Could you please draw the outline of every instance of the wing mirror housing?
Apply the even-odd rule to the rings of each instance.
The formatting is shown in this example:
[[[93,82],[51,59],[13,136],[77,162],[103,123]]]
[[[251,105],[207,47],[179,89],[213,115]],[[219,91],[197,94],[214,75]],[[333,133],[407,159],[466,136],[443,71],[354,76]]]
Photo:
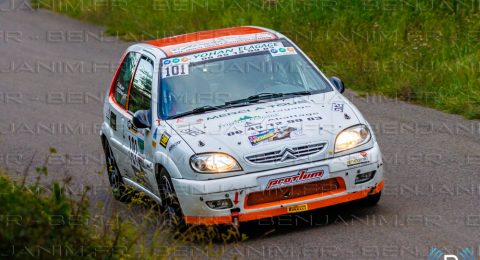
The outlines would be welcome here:
[[[343,93],[345,91],[345,87],[343,81],[339,78],[334,76],[329,78],[330,81],[340,93]]]
[[[138,111],[134,113],[132,121],[133,126],[137,128],[138,129],[143,129],[150,128],[152,124],[151,121],[151,110],[138,110]]]

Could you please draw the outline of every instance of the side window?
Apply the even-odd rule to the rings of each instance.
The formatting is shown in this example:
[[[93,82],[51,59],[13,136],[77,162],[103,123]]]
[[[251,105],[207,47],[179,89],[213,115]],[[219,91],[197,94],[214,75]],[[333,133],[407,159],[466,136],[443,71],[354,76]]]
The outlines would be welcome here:
[[[128,101],[128,111],[134,113],[139,110],[149,110],[151,107],[151,95],[153,76],[154,68],[153,61],[147,57],[142,56],[139,63],[134,76],[133,82]]]
[[[138,53],[131,52],[127,54],[122,63],[115,82],[115,91],[114,96],[115,100],[118,104],[124,108],[126,107],[128,90],[135,67],[136,64],[140,56]]]

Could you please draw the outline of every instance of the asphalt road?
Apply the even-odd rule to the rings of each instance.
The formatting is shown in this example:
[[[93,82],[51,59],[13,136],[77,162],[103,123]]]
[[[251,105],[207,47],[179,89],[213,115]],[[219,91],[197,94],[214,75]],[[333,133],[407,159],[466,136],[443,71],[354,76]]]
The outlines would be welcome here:
[[[268,220],[247,224],[244,229],[250,238],[244,242],[225,246],[226,255],[244,258],[299,258],[314,259],[319,257],[345,259],[426,259],[429,251],[434,247],[456,254],[458,249],[469,247],[478,258],[480,251],[480,121],[467,121],[460,117],[398,101],[374,96],[361,98],[348,91],[348,95],[375,128],[386,163],[384,194],[378,206],[369,208],[348,205],[316,211],[312,214],[276,219],[274,225]],[[9,169],[12,176],[22,177],[25,171],[30,172],[29,178],[35,178],[35,168],[47,164],[50,173],[44,180],[59,180],[68,175],[73,177],[73,190],[78,190],[85,186],[93,186],[90,195],[92,202],[102,202],[108,210],[127,210],[126,205],[113,201],[103,167],[103,156],[98,136],[104,94],[121,54],[128,44],[113,37],[103,37],[101,28],[44,11],[31,11],[18,1],[15,9],[10,1],[0,1],[0,164]],[[187,257],[203,254],[193,247],[184,252]],[[49,147],[57,148],[57,154],[49,155]],[[355,82],[347,82],[347,87]]]

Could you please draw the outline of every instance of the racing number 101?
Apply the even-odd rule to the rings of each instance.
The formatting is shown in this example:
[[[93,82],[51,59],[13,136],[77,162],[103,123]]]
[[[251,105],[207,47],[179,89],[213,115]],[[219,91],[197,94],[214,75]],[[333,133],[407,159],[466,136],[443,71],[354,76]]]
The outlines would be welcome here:
[[[165,76],[168,77],[172,76],[185,75],[186,73],[185,66],[188,64],[177,64],[179,65],[175,65],[169,66],[165,68],[166,72]]]

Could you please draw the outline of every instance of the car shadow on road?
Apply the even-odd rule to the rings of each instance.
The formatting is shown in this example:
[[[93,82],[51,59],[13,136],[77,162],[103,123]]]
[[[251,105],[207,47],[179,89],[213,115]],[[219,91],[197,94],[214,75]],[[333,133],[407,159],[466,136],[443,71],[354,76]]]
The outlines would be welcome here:
[[[376,212],[382,205],[370,206],[364,205],[361,201],[357,201],[310,211],[302,213],[296,214],[285,215],[248,222],[242,224],[240,231],[243,234],[250,240],[261,239],[267,237],[273,237],[296,232],[300,232],[315,228],[326,227],[332,225],[354,225],[363,221]]]

